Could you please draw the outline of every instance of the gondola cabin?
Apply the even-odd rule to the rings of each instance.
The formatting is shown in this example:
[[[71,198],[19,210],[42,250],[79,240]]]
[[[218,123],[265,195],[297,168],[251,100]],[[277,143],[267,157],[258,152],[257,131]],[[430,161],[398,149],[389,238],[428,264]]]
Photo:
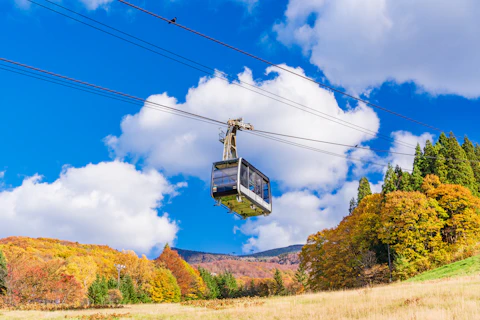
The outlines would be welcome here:
[[[211,181],[211,195],[218,203],[244,218],[262,215],[269,215],[272,211],[272,201],[270,183],[269,179],[262,173],[242,158],[236,158],[213,163]]]

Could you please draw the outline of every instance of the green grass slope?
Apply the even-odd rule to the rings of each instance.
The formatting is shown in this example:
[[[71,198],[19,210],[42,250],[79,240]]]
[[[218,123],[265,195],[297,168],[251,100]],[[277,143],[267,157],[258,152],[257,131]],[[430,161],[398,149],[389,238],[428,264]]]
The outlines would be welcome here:
[[[459,261],[428,271],[409,279],[408,281],[422,281],[438,279],[450,277],[466,276],[471,275],[480,274],[480,255],[478,255]]]

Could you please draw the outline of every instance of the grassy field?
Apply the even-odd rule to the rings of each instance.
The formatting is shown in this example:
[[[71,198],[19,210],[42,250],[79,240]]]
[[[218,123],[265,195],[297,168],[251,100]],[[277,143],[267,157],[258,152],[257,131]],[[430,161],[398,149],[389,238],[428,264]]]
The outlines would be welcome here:
[[[179,304],[136,305],[114,310],[64,311],[58,312],[18,311],[0,311],[0,319],[87,319],[91,320],[102,319],[223,319],[294,319],[302,320],[313,319],[331,320],[344,319],[389,319],[394,320],[433,319],[437,320],[446,319],[480,319],[480,276],[473,276],[424,282],[416,282],[400,283],[379,287],[345,291],[328,292],[291,297],[262,299],[256,300],[237,300],[235,304],[220,310],[212,309],[206,306],[197,307],[193,306],[183,306]],[[115,312],[117,316],[108,316]]]
[[[421,281],[439,279],[452,277],[465,276],[471,275],[480,274],[480,256],[475,256],[460,261],[443,266],[439,268],[428,271],[410,279],[407,281]]]

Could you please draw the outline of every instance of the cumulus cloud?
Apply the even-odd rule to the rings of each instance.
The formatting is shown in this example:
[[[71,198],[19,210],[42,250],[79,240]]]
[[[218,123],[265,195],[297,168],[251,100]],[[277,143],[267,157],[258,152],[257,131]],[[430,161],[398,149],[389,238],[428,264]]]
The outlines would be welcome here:
[[[290,0],[285,15],[284,21],[274,26],[278,39],[286,45],[298,44],[311,58],[311,62],[320,68],[332,83],[346,87],[352,91],[361,92],[371,87],[376,87],[387,81],[393,81],[401,83],[413,81],[420,87],[432,94],[456,94],[471,98],[480,97],[480,77],[477,71],[480,67],[480,45],[477,34],[480,27],[480,2],[473,0],[449,1],[416,1],[376,0],[368,1],[346,0]]]
[[[358,185],[357,181],[345,182],[342,187],[334,194],[326,194],[320,197],[308,191],[287,192],[280,197],[274,199],[274,212],[269,216],[247,221],[240,229],[241,233],[251,236],[243,246],[243,251],[246,252],[261,250],[260,251],[296,244],[301,244],[305,243],[308,236],[325,228],[332,227],[336,225],[348,212],[349,202],[352,197],[356,197]]]
[[[51,183],[43,182],[40,176],[36,175],[25,179],[21,185],[15,188],[0,191],[0,237],[13,236],[50,237],[95,244],[107,244],[118,249],[132,249],[139,253],[150,253],[162,245],[175,239],[179,227],[165,214],[158,216],[157,209],[166,195],[175,195],[175,187],[169,184],[163,175],[154,170],[137,171],[133,165],[117,161],[89,165],[79,168],[66,167],[58,179]]]
[[[223,146],[218,141],[218,132],[215,126],[189,120],[143,107],[139,113],[125,117],[121,123],[122,135],[106,137],[106,142],[116,157],[140,159],[148,165],[163,170],[172,175],[181,173],[208,179],[212,162],[221,160]],[[180,103],[165,93],[151,96],[148,100],[224,121],[230,118],[243,117],[246,122],[250,122],[258,129],[324,140],[331,140],[352,145],[364,142],[372,138],[367,134],[347,128],[258,95],[216,78],[202,78],[197,86],[189,90],[184,103]],[[248,134],[239,132],[239,155],[244,157],[286,188],[294,189],[299,188],[326,189],[344,180],[348,172],[348,160],[290,146]],[[275,69],[267,68],[267,74],[275,75],[272,79],[256,82],[260,88],[288,98],[336,117],[376,131],[379,126],[379,119],[373,110],[363,105],[359,105],[346,111],[339,108],[334,95],[312,83],[307,82],[284,71],[274,74]],[[341,154],[347,154],[349,148],[301,142],[310,146]],[[247,69],[238,76],[243,82],[255,83],[251,71]],[[291,69],[298,73],[303,73],[302,69]]]

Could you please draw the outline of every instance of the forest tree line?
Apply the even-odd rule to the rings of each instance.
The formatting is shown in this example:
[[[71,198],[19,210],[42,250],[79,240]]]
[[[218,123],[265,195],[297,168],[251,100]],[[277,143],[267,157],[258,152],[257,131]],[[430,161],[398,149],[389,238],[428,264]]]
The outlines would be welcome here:
[[[236,279],[228,270],[214,275],[205,269],[192,267],[167,245],[160,256],[154,260],[149,260],[145,256],[139,257],[132,251],[117,251],[105,246],[84,245],[55,239],[12,237],[0,240],[0,305],[15,306],[40,303],[46,304],[81,305],[97,306],[123,304],[175,302],[200,299],[219,299],[252,296],[264,296],[294,294],[303,290],[303,284],[284,283],[284,274],[277,269],[272,278],[260,279]],[[115,264],[126,266],[118,275]]]
[[[322,290],[340,288],[352,288],[377,283],[406,279],[424,271],[477,254],[480,240],[480,149],[479,144],[474,145],[466,138],[461,146],[452,134],[448,137],[442,133],[434,145],[428,140],[423,150],[417,144],[412,171],[407,172],[398,167],[394,168],[389,165],[385,175],[381,193],[371,194],[369,181],[365,178],[360,179],[357,198],[350,201],[349,213],[337,227],[323,230],[310,236],[300,255],[301,267],[308,271],[308,287],[313,290]]]

